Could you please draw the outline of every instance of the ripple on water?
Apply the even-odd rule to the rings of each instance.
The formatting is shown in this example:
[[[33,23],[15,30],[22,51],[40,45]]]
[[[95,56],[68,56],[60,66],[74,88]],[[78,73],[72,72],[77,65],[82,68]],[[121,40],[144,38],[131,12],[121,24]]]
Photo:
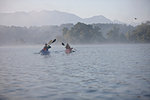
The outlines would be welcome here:
[[[149,78],[150,74],[150,56],[149,45],[138,45],[108,45],[86,46],[77,46],[78,52],[74,52],[73,54],[66,55],[64,52],[64,48],[60,47],[51,49],[51,53],[50,56],[42,56],[37,54],[33,54],[33,52],[41,49],[41,47],[37,48],[23,48],[18,47],[14,48],[3,48],[3,51],[0,47],[1,54],[0,59],[0,100],[150,100],[150,82]]]

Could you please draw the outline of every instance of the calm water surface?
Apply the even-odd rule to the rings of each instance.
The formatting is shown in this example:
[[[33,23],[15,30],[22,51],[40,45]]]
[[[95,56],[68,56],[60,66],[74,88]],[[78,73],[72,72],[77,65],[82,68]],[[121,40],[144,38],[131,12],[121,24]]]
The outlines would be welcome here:
[[[29,46],[7,47],[0,47],[0,100],[150,100],[150,44],[126,44],[122,45],[118,44],[116,45],[96,45],[72,46],[76,48],[76,52],[68,55],[64,53],[64,47],[58,46],[53,45],[49,56],[43,56],[39,54],[34,54],[42,48],[42,46]]]

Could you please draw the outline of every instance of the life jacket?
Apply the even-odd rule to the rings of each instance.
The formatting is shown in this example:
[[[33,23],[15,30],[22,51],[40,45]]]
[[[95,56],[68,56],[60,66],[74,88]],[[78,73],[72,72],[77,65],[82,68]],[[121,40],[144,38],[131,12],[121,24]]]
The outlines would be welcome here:
[[[44,46],[43,50],[46,51],[48,51],[48,46]]]
[[[47,48],[45,47],[42,49],[45,51],[47,51]]]
[[[71,49],[67,49],[64,51],[68,54],[71,53]]]

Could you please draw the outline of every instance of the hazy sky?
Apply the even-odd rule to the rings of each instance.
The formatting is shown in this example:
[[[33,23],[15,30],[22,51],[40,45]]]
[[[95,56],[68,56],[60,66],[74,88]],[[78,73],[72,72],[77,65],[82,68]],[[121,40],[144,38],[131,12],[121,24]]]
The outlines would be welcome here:
[[[26,12],[32,11],[51,10],[57,10],[59,11],[71,13],[76,15],[82,18],[86,18],[91,17],[97,15],[102,15],[112,20],[119,20],[121,21],[130,23],[131,22],[139,22],[143,21],[150,20],[150,0],[0,0],[0,12],[7,12],[24,11],[28,11]],[[133,20],[136,16],[137,20]]]

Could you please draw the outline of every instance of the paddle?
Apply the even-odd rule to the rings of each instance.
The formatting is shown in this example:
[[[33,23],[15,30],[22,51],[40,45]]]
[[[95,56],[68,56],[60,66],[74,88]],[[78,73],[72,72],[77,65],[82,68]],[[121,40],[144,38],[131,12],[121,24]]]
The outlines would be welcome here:
[[[57,40],[55,38],[52,43],[53,43]]]
[[[64,45],[66,44],[62,43],[63,46],[66,46]]]
[[[56,41],[56,39],[52,40],[51,39],[48,43],[48,45],[50,45]]]
[[[54,41],[51,40],[47,43],[50,44]]]

